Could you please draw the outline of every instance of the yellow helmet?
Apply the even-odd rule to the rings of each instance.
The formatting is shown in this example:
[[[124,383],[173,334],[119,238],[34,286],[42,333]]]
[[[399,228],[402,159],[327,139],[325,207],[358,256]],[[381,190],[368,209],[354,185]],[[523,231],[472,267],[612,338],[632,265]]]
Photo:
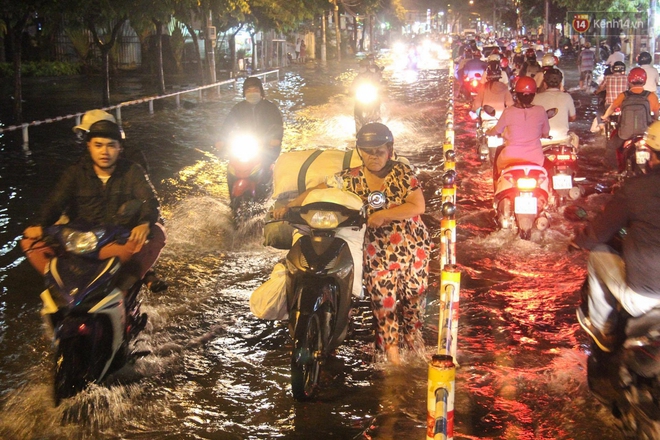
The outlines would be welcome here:
[[[660,151],[660,121],[654,121],[648,128],[645,137],[645,142],[647,146],[651,149],[655,151]]]

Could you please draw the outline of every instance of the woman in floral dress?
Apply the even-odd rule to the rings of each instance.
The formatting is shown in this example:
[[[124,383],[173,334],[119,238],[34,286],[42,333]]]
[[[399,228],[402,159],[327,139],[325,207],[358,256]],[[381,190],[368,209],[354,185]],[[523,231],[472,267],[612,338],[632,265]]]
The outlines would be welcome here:
[[[393,160],[393,135],[384,124],[372,123],[364,126],[357,135],[357,149],[363,161],[363,166],[346,170],[339,175],[343,183],[343,188],[358,195],[368,204],[368,227],[365,239],[364,266],[364,280],[366,292],[371,295],[373,312],[377,322],[376,345],[385,351],[390,361],[399,363],[399,346],[402,337],[408,347],[413,348],[417,340],[421,340],[421,331],[428,279],[428,265],[430,253],[430,236],[420,216],[425,210],[425,201],[418,181],[410,167],[404,163]],[[400,303],[400,320],[396,302]]]
[[[425,200],[417,179],[409,166],[393,159],[393,134],[384,124],[370,123],[363,126],[357,135],[357,149],[363,161],[362,166],[345,170],[318,187],[339,187],[356,194],[368,205],[367,230],[365,239],[363,280],[366,291],[371,297],[373,313],[377,321],[376,346],[384,351],[391,363],[400,364],[399,347],[402,341],[412,349],[420,339],[428,280],[428,265],[430,253],[430,236],[420,216],[425,210]],[[300,206],[310,189],[292,201],[289,206]],[[288,206],[272,212],[275,218],[283,218]]]

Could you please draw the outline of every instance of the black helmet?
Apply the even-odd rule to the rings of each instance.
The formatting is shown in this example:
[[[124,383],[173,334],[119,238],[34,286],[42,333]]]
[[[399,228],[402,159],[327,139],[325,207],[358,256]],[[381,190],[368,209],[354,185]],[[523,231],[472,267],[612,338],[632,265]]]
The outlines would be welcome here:
[[[383,124],[374,122],[375,123],[368,123],[361,128],[357,134],[356,146],[360,148],[367,148],[376,147],[393,142],[394,141],[392,133],[387,126]]]
[[[614,72],[619,73],[625,73],[626,69],[625,63],[624,63],[620,61],[616,61],[613,65],[611,70]]]
[[[86,134],[86,141],[90,141],[92,138],[99,137],[113,139],[122,142],[125,138],[123,130],[115,123],[111,121],[105,120],[100,120],[91,125],[88,132]]]
[[[640,65],[651,64],[652,58],[650,53],[645,51],[642,51],[637,57],[637,63]]]
[[[552,88],[556,88],[560,87],[563,78],[563,74],[560,70],[553,68],[548,68],[544,73],[544,80],[548,86],[548,87]]]
[[[500,79],[502,75],[502,71],[500,65],[500,63],[496,61],[491,61],[493,62],[489,62],[487,67],[485,73],[487,80],[498,80]]]
[[[245,90],[248,88],[252,87],[256,87],[260,89],[260,92],[263,97],[264,95],[264,90],[262,82],[259,78],[255,77],[249,77],[244,80],[243,87],[243,96],[245,96]]]

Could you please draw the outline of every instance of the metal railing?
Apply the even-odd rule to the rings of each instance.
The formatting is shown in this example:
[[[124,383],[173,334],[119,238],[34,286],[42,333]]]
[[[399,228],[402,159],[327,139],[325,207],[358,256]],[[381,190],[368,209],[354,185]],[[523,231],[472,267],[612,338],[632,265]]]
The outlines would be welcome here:
[[[219,93],[221,86],[237,83],[237,78],[222,81],[212,84],[184,90],[167,94],[147,97],[124,102],[112,106],[100,108],[100,110],[109,111],[115,110],[117,122],[121,124],[121,108],[148,102],[149,113],[153,115],[154,109],[153,105],[154,101],[173,97],[175,98],[177,107],[180,107],[180,95],[190,93],[197,92],[201,101],[203,98],[203,91],[207,89],[217,88]],[[52,118],[0,128],[0,134],[18,130],[22,130],[23,146],[25,150],[29,142],[29,137],[28,128],[32,127],[71,119],[75,119],[76,125],[80,124],[81,118],[87,111]],[[270,82],[266,79],[274,74],[276,77],[275,81],[279,82],[280,78],[279,70],[273,70],[265,72],[257,73],[250,76],[259,77],[263,77],[263,82]]]

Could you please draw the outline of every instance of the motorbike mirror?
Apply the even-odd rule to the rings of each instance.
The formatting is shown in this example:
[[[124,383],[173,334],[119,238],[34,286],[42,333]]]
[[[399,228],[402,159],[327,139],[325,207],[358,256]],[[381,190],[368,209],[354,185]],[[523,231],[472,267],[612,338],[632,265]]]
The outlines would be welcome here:
[[[487,104],[486,104],[482,106],[484,112],[488,115],[492,117],[494,117],[496,113],[496,110],[491,106]]]
[[[546,112],[548,119],[550,119],[554,117],[558,112],[558,108],[550,108],[552,109],[548,109]]]
[[[115,215],[115,220],[120,224],[127,222],[139,212],[144,202],[136,199],[132,199],[122,204]]]

